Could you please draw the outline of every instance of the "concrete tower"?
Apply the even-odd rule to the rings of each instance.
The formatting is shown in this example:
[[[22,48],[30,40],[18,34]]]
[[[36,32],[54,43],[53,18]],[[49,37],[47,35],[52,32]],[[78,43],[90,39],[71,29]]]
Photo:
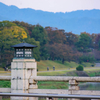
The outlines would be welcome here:
[[[33,48],[37,47],[37,46],[26,43],[22,43],[15,45],[14,45],[10,47],[14,47],[15,53],[14,51],[14,56],[13,60],[11,64],[11,92],[14,93],[28,93],[29,91],[30,86],[32,89],[32,87],[37,88],[37,84],[33,85],[35,84],[29,84],[29,78],[32,76],[36,76],[37,74],[37,63],[36,63],[34,58],[33,57]],[[26,97],[11,97],[11,100],[27,100],[30,98]]]

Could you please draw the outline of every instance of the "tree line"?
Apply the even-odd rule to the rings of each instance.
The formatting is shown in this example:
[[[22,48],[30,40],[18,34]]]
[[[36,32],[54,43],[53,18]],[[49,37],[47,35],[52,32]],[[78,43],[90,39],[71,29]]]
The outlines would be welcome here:
[[[23,42],[23,40],[28,43],[35,45],[39,46],[38,47],[34,49],[34,57],[37,61],[44,60],[61,60],[63,64],[65,60],[66,61],[74,61],[80,63],[84,61],[85,62],[90,62],[99,61],[100,59],[100,55],[99,57],[100,51],[100,36],[99,32],[98,34],[92,33],[94,34],[90,34],[86,32],[81,32],[80,35],[72,33],[73,32],[65,32],[65,30],[52,27],[45,27],[45,28],[38,24],[36,25],[32,25],[24,22],[14,21],[13,22],[7,21],[3,21],[1,22],[0,23],[0,66],[4,67],[5,66],[8,64],[10,64],[12,60],[14,52],[14,49],[9,46],[14,45]]]

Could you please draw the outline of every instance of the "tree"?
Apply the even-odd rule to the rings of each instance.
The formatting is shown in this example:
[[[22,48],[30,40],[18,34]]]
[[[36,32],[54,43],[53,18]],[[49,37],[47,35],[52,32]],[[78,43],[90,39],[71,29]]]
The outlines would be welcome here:
[[[6,66],[6,62],[9,64],[11,61],[13,57],[14,53],[14,48],[11,48],[11,45],[19,44],[20,43],[24,40],[25,40],[25,42],[35,45],[39,46],[35,49],[34,50],[34,57],[37,58],[35,59],[39,61],[40,59],[40,53],[39,48],[40,50],[40,45],[39,41],[35,41],[34,39],[29,37],[27,33],[24,29],[24,28],[18,26],[14,23],[7,21],[2,21],[4,22],[0,22],[0,27],[1,25],[0,30],[0,62],[2,65],[2,67]]]
[[[99,46],[96,44],[96,40],[97,34],[93,33],[92,35],[91,33],[92,44],[91,42],[91,47],[95,49],[96,48]]]
[[[0,30],[1,30],[5,27],[10,28],[8,27],[15,26],[16,26],[16,24],[9,21],[3,21],[1,22],[0,23]]]
[[[91,38],[88,34],[84,33],[81,33],[80,37],[78,42],[76,42],[76,46],[79,51],[84,52],[89,52],[91,50],[89,49],[91,46]]]
[[[91,63],[95,62],[95,60],[94,56],[90,55],[82,55],[79,59],[79,63],[86,62],[91,62]]]
[[[49,39],[49,44],[60,43],[65,43],[66,39],[66,38],[63,32],[59,30],[56,28],[49,27],[47,28],[46,28]]]
[[[100,33],[98,34],[97,35],[95,39],[95,46],[99,51],[100,49]]]
[[[77,41],[78,43],[78,35],[73,34],[72,32],[67,32],[69,33],[66,32],[64,33],[66,37],[66,43],[69,45],[74,45]]]
[[[17,21],[13,21],[13,23],[14,23],[18,26],[22,28],[24,28],[25,31],[29,31],[26,33],[29,33],[30,37],[32,34],[32,30],[34,29],[35,25],[33,25],[26,23],[22,21],[22,22]]]
[[[48,40],[47,35],[47,34],[43,27],[39,25],[36,25],[32,31],[31,39],[32,38],[33,38],[37,41],[40,41],[40,45],[42,46],[46,44],[47,42],[47,38]]]
[[[61,44],[55,43],[56,44],[48,45],[47,47],[49,51],[50,57],[52,60],[58,59],[62,60],[62,62],[63,64],[65,60],[70,62],[70,61],[74,60],[72,59],[76,57],[73,56],[75,56],[73,52],[72,46],[71,48],[70,46],[65,44]]]
[[[27,34],[25,30],[23,28],[19,27],[14,23],[7,21],[2,21],[4,22],[0,22],[0,27],[1,25],[0,30],[0,37],[1,35],[4,39],[5,38],[9,36],[13,36],[11,37],[16,38],[19,40],[22,40],[26,38],[27,38]]]
[[[42,26],[38,25],[36,25],[32,31],[31,38],[34,38],[35,40],[40,42],[40,49],[41,55],[40,53],[41,59],[47,59],[47,48],[46,50],[45,46],[48,40],[47,32],[46,31]]]

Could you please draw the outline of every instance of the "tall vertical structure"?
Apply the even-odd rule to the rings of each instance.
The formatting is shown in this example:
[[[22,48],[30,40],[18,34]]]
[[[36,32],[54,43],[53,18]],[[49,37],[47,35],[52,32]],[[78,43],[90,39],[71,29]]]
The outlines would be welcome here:
[[[28,93],[29,86],[29,82],[28,82],[30,77],[32,76],[36,76],[37,74],[37,63],[36,63],[34,58],[33,57],[33,48],[37,47],[37,46],[26,43],[22,43],[15,45],[14,45],[10,47],[14,47],[15,53],[14,51],[14,56],[13,60],[11,64],[11,92],[14,93]],[[11,97],[11,100],[28,100],[28,98],[26,97]],[[36,88],[37,88],[37,85],[33,86]]]

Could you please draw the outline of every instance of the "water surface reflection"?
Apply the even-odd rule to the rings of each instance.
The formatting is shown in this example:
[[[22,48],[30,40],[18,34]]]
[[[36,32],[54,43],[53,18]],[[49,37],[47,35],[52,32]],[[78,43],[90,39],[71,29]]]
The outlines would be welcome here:
[[[80,90],[96,90],[100,91],[100,82],[87,82],[85,83],[81,83],[79,84]]]

